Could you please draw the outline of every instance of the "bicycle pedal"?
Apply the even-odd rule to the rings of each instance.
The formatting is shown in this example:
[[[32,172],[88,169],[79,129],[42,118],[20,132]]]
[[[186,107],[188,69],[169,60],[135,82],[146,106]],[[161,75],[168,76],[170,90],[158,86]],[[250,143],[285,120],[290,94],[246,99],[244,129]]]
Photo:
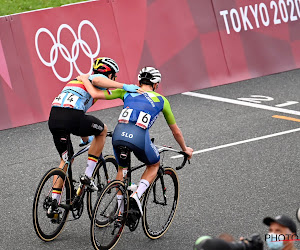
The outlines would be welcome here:
[[[60,224],[61,218],[60,217],[60,213],[54,213],[52,218],[51,219],[51,223],[56,224]]]
[[[56,211],[58,212],[54,211],[50,213],[46,212],[48,213],[46,213],[47,217],[51,219],[56,218],[57,218],[57,217],[59,213],[60,212]]]
[[[59,217],[59,214],[53,214],[53,218],[52,216],[51,221],[53,224],[57,222]]]

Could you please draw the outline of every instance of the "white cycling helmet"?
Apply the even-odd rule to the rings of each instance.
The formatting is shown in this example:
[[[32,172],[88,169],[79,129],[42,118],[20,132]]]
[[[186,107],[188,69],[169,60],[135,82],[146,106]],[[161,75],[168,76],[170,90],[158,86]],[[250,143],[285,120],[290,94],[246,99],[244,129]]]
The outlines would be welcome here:
[[[151,84],[160,83],[161,79],[161,73],[156,68],[152,67],[145,67],[143,68],[142,68],[138,75],[138,81],[143,84]]]

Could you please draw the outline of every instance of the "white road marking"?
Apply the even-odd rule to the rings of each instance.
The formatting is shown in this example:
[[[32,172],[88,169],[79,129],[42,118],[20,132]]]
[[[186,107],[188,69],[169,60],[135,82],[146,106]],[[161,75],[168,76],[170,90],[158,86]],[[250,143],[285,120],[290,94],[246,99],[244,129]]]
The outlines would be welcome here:
[[[246,97],[241,98],[237,98],[238,100],[250,102],[257,103],[261,103],[262,101],[266,102],[264,101],[273,101],[274,99],[274,98],[267,96],[255,95],[251,95],[249,99],[249,97],[245,98]]]
[[[285,131],[272,134],[263,136],[250,139],[245,140],[232,143],[222,145],[214,147],[201,150],[195,151],[194,150],[193,155],[207,152],[215,150],[224,148],[233,146],[250,142],[261,140],[265,139],[282,135],[296,132],[300,131],[300,128],[296,128],[298,129],[294,129]],[[171,157],[173,159],[183,157],[182,155],[179,155]]]
[[[294,101],[288,101],[285,103],[274,105],[277,107],[283,107],[296,104],[300,102]]]
[[[291,110],[282,108],[269,106],[261,104],[253,103],[237,100],[226,98],[209,95],[192,92],[184,92],[183,95],[186,95],[200,98],[218,101],[223,102],[240,105],[262,109],[279,112],[289,114],[295,115],[299,115],[300,117],[300,111]]]

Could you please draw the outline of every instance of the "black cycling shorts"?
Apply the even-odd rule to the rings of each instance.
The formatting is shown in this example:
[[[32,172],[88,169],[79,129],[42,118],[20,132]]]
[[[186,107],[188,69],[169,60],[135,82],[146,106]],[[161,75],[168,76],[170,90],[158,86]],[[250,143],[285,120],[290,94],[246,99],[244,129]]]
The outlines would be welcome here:
[[[48,125],[53,137],[55,145],[61,157],[63,153],[67,152],[67,143],[66,139],[68,135],[72,134],[78,136],[88,136],[93,135],[97,136],[103,131],[104,125],[102,121],[95,117],[90,115],[86,115],[83,110],[77,110],[73,109],[56,107],[52,107],[49,118]],[[73,148],[71,142],[70,155],[71,157],[74,153]]]

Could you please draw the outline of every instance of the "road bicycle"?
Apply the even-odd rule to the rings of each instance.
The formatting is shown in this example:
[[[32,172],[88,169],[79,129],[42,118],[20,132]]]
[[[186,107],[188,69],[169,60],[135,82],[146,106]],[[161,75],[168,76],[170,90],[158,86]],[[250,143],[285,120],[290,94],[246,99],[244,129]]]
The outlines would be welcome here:
[[[70,211],[72,212],[73,220],[79,219],[83,213],[84,205],[84,198],[86,194],[87,209],[89,217],[92,218],[92,210],[97,197],[108,183],[115,178],[118,169],[118,165],[114,156],[110,155],[103,156],[101,155],[97,163],[92,176],[97,187],[98,187],[98,191],[93,191],[84,185],[80,183],[80,181],[73,178],[72,171],[73,160],[78,156],[88,151],[90,144],[80,150],[75,154],[69,157],[63,168],[53,168],[46,172],[42,178],[36,190],[36,191],[33,203],[33,223],[36,234],[42,241],[52,241],[61,233],[67,220]],[[53,218],[49,218],[47,215],[47,211],[52,204],[52,190],[55,183],[63,183],[61,197],[58,203],[58,213],[54,214]],[[71,145],[70,136],[67,136],[67,142],[68,152],[70,152]],[[107,136],[112,136],[112,132],[108,132]]]
[[[140,219],[139,212],[133,209],[129,201],[131,193],[131,174],[132,172],[145,166],[145,164],[137,166],[131,168],[131,149],[120,145],[120,155],[121,159],[126,161],[128,168],[127,175],[123,181],[115,180],[109,183],[102,191],[95,204],[91,221],[91,225],[90,232],[92,244],[95,249],[111,249],[116,245],[120,238],[124,229],[125,225],[128,226],[130,231],[134,231],[137,227]],[[176,170],[183,168],[187,161],[188,154],[174,149],[170,147],[156,145],[161,156],[161,161],[157,175],[155,179],[140,199],[143,203],[142,207],[143,213],[141,217],[143,230],[147,237],[151,239],[157,239],[163,236],[169,228],[176,212],[179,196],[179,181],[175,169],[163,166],[163,157],[165,152],[170,151],[180,154],[184,156],[183,162]],[[124,209],[123,214],[120,216],[117,198],[117,193],[123,195]]]

